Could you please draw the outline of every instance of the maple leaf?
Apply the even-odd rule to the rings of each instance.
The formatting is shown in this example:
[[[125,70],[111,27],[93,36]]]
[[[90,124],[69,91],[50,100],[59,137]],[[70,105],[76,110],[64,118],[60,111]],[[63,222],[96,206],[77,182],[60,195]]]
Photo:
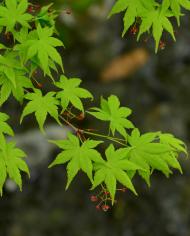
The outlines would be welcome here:
[[[186,10],[190,10],[190,1],[188,0],[168,0],[170,3],[170,7],[173,13],[177,20],[178,25],[180,25],[180,16],[182,16],[181,9],[181,7],[185,8]]]
[[[62,42],[56,38],[52,37],[52,36],[54,32],[54,28],[52,28],[46,27],[42,28],[39,23],[38,26],[36,30],[30,32],[27,37],[27,41],[22,43],[21,45],[17,46],[17,49],[21,49],[25,50],[26,57],[26,61],[30,59],[33,59],[36,55],[40,63],[41,68],[43,69],[44,73],[50,75],[50,62],[54,62],[61,66],[61,67],[63,71],[63,66],[62,59],[60,55],[55,48],[56,47],[63,46]]]
[[[159,133],[160,144],[161,143],[166,144],[170,146],[176,150],[176,152],[182,152],[186,154],[187,154],[187,150],[184,142],[179,139],[175,137],[174,136],[174,135],[167,133]]]
[[[34,93],[29,93],[25,95],[25,99],[30,100],[25,107],[22,114],[21,118],[21,122],[22,122],[24,117],[32,113],[35,113],[35,116],[39,125],[41,131],[44,132],[44,131],[43,127],[48,114],[52,117],[60,124],[60,122],[58,116],[58,107],[59,103],[55,97],[55,92],[50,92],[43,96],[41,91],[38,89],[34,89]]]
[[[9,116],[7,114],[0,112],[0,134],[9,134],[7,135],[13,136],[14,134],[13,130],[12,129],[6,122],[9,118]]]
[[[30,28],[29,22],[32,20],[33,16],[30,14],[26,13],[26,11],[28,7],[28,1],[26,0],[17,1],[15,0],[5,0],[5,6],[0,6],[0,26],[6,27],[6,31],[8,32],[9,31],[14,32],[14,28],[17,23],[18,23],[24,27]]]
[[[9,53],[5,53],[5,55],[0,55],[0,105],[1,105],[8,99],[11,94],[12,93],[15,98],[20,102],[24,101],[23,100],[24,94],[24,88],[33,88],[32,82],[31,82],[29,78],[26,77],[26,71],[22,66],[20,60],[17,53],[13,52],[7,52]]]
[[[158,140],[160,133],[148,133],[141,135],[138,129],[134,129],[132,132],[131,136],[128,136],[128,141],[131,147],[130,146],[131,150],[128,153],[128,159],[133,162],[137,164],[146,170],[146,172],[142,172],[141,170],[138,171],[142,178],[144,178],[148,185],[150,185],[150,176],[153,170],[156,169],[162,172],[168,177],[172,172],[170,169],[170,166],[179,169],[177,163],[176,165],[177,161],[174,165],[171,165],[172,160],[176,159],[174,150],[172,146],[165,142],[157,142],[160,140]],[[175,165],[176,167],[173,166]]]
[[[30,176],[28,167],[26,163],[23,158],[27,156],[26,155],[21,149],[15,147],[15,143],[13,142],[11,142],[7,143],[2,135],[0,135],[0,144],[1,142],[0,151],[0,192],[2,196],[2,189],[7,177],[7,174],[19,187],[21,191],[22,189],[22,180],[20,172],[21,171],[27,173],[29,177]]]
[[[175,37],[173,27],[169,19],[167,18],[173,16],[173,14],[169,9],[170,6],[169,1],[164,1],[160,6],[156,8],[152,7],[151,9],[147,9],[146,14],[145,12],[143,17],[142,15],[142,22],[140,26],[138,37],[138,39],[139,39],[141,35],[145,32],[150,30],[152,28],[153,37],[154,37],[156,45],[155,50],[157,53],[158,49],[160,40],[163,33],[163,30],[165,30],[168,32],[169,32],[175,42]]]
[[[53,143],[63,150],[56,158],[49,167],[52,167],[56,165],[64,164],[68,162],[67,167],[68,182],[67,183],[66,189],[68,188],[73,179],[77,174],[79,170],[81,170],[86,173],[91,182],[92,182],[92,174],[93,166],[92,162],[100,163],[104,161],[103,160],[100,155],[99,152],[94,149],[98,145],[103,142],[101,141],[89,140],[84,141],[81,145],[79,138],[74,135],[69,133],[68,136],[68,140],[50,141]]]
[[[100,108],[92,108],[93,112],[87,112],[92,115],[98,119],[104,121],[109,121],[110,123],[110,128],[112,132],[113,136],[115,133],[115,131],[117,131],[122,135],[125,137],[126,137],[127,133],[126,134],[126,129],[129,129],[134,128],[134,127],[131,121],[130,121],[126,118],[132,113],[131,109],[130,109],[126,107],[120,107],[120,102],[117,96],[111,95],[108,99],[108,100],[103,99],[105,98],[101,98],[101,101]]]
[[[55,26],[55,19],[57,16],[57,12],[51,8],[53,4],[53,3],[48,4],[50,5],[44,6],[42,7],[37,15],[37,19],[35,20],[39,21],[39,23],[43,26],[48,26],[50,27]]]
[[[141,11],[144,9],[141,0],[117,0],[117,1],[111,10],[111,11],[108,17],[110,17],[115,14],[119,13],[123,11],[125,11],[125,14],[123,19],[124,23],[124,29],[122,35],[123,37],[131,26],[135,23],[136,19],[139,15],[139,11]]]
[[[1,77],[0,75],[1,80],[0,81],[1,90],[0,91],[0,105],[2,105],[8,98],[11,94],[12,93],[15,98],[21,103],[23,102],[23,99],[25,94],[24,92],[25,88],[33,88],[33,85],[29,78],[26,77],[23,73],[15,72],[15,85],[6,77]]]
[[[142,168],[138,165],[126,159],[127,154],[129,150],[127,148],[123,148],[116,150],[115,149],[113,145],[112,144],[105,150],[106,159],[108,159],[101,163],[95,164],[95,170],[96,170],[93,184],[92,189],[96,188],[96,187],[104,182],[112,198],[112,202],[114,202],[116,190],[117,181],[129,189],[135,194],[137,195],[136,191],[127,172],[127,171],[142,170]]]
[[[55,85],[63,91],[58,92],[56,97],[61,99],[61,104],[64,111],[68,106],[70,102],[75,108],[76,108],[84,112],[84,108],[82,102],[81,103],[81,98],[85,98],[83,99],[89,98],[93,99],[93,97],[91,93],[87,90],[83,88],[81,88],[78,86],[82,83],[81,79],[77,78],[72,78],[68,79],[68,78],[62,75],[60,79],[60,82],[56,82]]]
[[[18,57],[17,59],[16,56],[17,56],[16,54],[11,52],[4,55],[0,55],[0,75],[1,77],[5,77],[14,85],[12,86],[16,86],[15,77],[16,77],[15,72],[16,74],[16,70],[20,70],[22,71],[23,69],[19,63]]]

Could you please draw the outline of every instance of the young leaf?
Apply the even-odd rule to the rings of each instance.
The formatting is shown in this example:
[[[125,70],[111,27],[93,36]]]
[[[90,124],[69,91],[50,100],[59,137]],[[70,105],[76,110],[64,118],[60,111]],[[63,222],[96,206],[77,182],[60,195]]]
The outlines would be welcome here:
[[[18,1],[14,0],[5,0],[5,6],[0,5],[0,26],[6,27],[6,31],[9,32],[9,31],[14,33],[14,28],[17,23],[18,23],[24,27],[30,28],[29,22],[32,20],[33,16],[30,14],[26,13],[26,11],[28,7],[28,1],[26,0],[22,0]]]
[[[150,185],[150,176],[152,172],[152,170],[156,169],[164,173],[167,177],[172,173],[170,169],[170,167],[174,167],[171,163],[171,158],[173,159],[175,157],[175,153],[173,148],[167,143],[158,142],[159,133],[150,133],[142,135],[140,135],[140,133],[138,129],[134,129],[132,132],[131,136],[128,137],[128,141],[131,146],[131,150],[128,154],[128,159],[133,162],[137,164],[146,170],[146,173],[139,170],[138,172],[141,177],[144,178],[148,185]],[[172,157],[170,158],[171,155]]]
[[[55,85],[63,91],[58,92],[56,97],[61,99],[61,104],[64,111],[68,106],[70,102],[75,108],[76,108],[84,112],[84,108],[82,102],[81,103],[81,98],[85,98],[84,99],[88,98],[93,99],[93,97],[91,93],[87,90],[79,87],[81,83],[81,80],[78,78],[71,78],[69,79],[62,75],[60,79],[60,82],[56,82]]]
[[[113,204],[115,198],[116,188],[117,181],[121,184],[130,189],[133,193],[137,195],[136,191],[127,172],[130,171],[143,170],[140,166],[126,159],[127,155],[128,151],[129,152],[128,148],[123,148],[116,150],[115,150],[113,145],[111,145],[106,149],[105,153],[106,157],[107,160],[101,163],[95,164],[95,170],[96,170],[93,184],[92,189],[96,188],[96,187],[104,182],[112,198],[112,202]]]
[[[27,41],[22,43],[20,47],[25,49],[26,51],[26,60],[33,59],[36,55],[40,63],[40,65],[44,72],[44,74],[50,74],[50,62],[52,61],[58,64],[63,69],[62,59],[60,55],[55,48],[56,47],[63,46],[63,43],[59,40],[58,39],[53,37],[54,29],[48,27],[42,28],[39,23],[37,29],[38,30],[31,31],[28,36],[28,40]]]
[[[7,174],[19,187],[21,191],[22,189],[22,181],[20,172],[22,171],[28,174],[28,176],[30,176],[28,167],[26,163],[23,159],[26,155],[22,150],[15,147],[15,143],[13,142],[11,142],[7,143],[1,135],[1,137],[0,142],[1,140],[0,151],[0,192],[2,196],[2,189],[7,177]]]
[[[44,27],[44,26],[53,27],[55,26],[55,19],[57,16],[57,15],[56,11],[51,8],[53,4],[53,3],[50,4],[46,6],[43,6],[40,10],[40,11],[37,15],[37,20],[36,18],[37,23],[39,21],[40,24]]]
[[[58,116],[58,107],[59,103],[55,97],[55,93],[54,92],[50,92],[43,96],[41,91],[35,88],[34,93],[29,93],[25,95],[25,98],[29,101],[25,107],[22,114],[21,118],[21,122],[22,122],[24,117],[34,112],[41,131],[44,132],[43,126],[44,126],[45,121],[48,114],[52,117],[60,124],[60,122]]]
[[[56,144],[59,148],[63,149],[63,150],[56,158],[49,167],[52,167],[56,165],[64,164],[68,162],[67,167],[68,182],[67,183],[66,189],[68,188],[74,177],[75,177],[79,170],[81,170],[86,173],[91,182],[92,182],[92,174],[93,166],[92,162],[99,163],[103,162],[103,160],[100,155],[99,152],[94,149],[94,148],[102,142],[100,141],[91,140],[87,140],[80,144],[80,142],[79,138],[72,134],[68,134],[68,140],[52,141],[51,142]]]
[[[12,93],[16,100],[17,100],[21,103],[23,102],[24,94],[25,94],[24,92],[25,88],[33,88],[33,85],[29,78],[26,77],[23,73],[24,72],[15,72],[15,82],[13,86],[13,84],[6,76],[2,76],[0,82],[1,89],[0,90],[0,105],[1,105],[8,99],[11,94]]]
[[[138,36],[138,39],[144,32],[148,31],[152,28],[153,37],[154,37],[156,44],[155,50],[157,53],[158,49],[160,40],[163,33],[163,30],[165,30],[170,33],[170,34],[175,41],[175,37],[173,27],[169,19],[168,20],[168,16],[172,16],[172,12],[168,10],[169,6],[170,5],[164,5],[164,4],[159,7],[152,10],[147,10],[146,13],[142,18],[142,24],[141,24]]]
[[[7,114],[3,113],[0,112],[0,135],[5,134],[12,136],[14,135],[14,133],[12,129],[6,122],[9,118],[9,116]]]
[[[87,112],[92,115],[98,119],[104,121],[109,121],[110,123],[110,128],[112,132],[113,136],[115,133],[115,131],[117,131],[122,135],[125,137],[126,137],[127,133],[126,134],[126,129],[129,129],[134,128],[134,127],[131,121],[130,121],[126,118],[132,113],[131,109],[130,109],[126,107],[120,107],[120,103],[118,98],[116,96],[112,95],[108,98],[108,100],[101,98],[101,101],[100,108],[92,108],[93,112]]]
[[[160,141],[160,143],[166,144],[170,146],[179,153],[179,152],[183,152],[183,153],[187,154],[187,150],[184,142],[179,139],[175,138],[174,135],[167,133],[160,133],[159,135]]]

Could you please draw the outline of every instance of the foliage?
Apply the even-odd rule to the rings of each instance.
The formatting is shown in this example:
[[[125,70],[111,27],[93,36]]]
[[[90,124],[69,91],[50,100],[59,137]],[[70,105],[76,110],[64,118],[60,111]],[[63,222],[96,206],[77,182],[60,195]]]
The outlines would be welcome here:
[[[143,33],[147,32],[150,34],[152,34],[156,44],[155,49],[157,53],[159,45],[160,40],[165,29],[172,37],[175,40],[173,24],[172,18],[176,18],[178,26],[180,25],[180,19],[182,15],[183,17],[182,9],[190,10],[190,0],[164,0],[160,1],[156,0],[117,0],[110,13],[109,16],[125,11],[124,18],[123,17],[124,24],[123,37],[126,33],[130,27],[137,24],[139,27],[139,32],[137,38],[138,40]]]
[[[139,131],[128,118],[132,112],[130,108],[121,106],[118,96],[111,95],[107,99],[101,98],[100,108],[92,107],[86,113],[100,121],[109,123],[108,135],[101,133],[96,133],[89,129],[85,130],[77,127],[71,121],[75,119],[83,119],[85,111],[83,101],[87,99],[93,99],[93,95],[87,90],[81,87],[81,78],[68,78],[62,74],[58,80],[55,74],[60,68],[63,73],[63,66],[62,59],[58,51],[58,47],[64,47],[63,43],[56,37],[55,20],[57,13],[51,9],[52,5],[41,7],[29,4],[27,0],[5,0],[0,5],[0,20],[1,34],[6,36],[7,41],[0,43],[0,105],[4,104],[11,95],[24,106],[20,121],[30,114],[34,113],[41,131],[44,132],[44,124],[49,114],[61,127],[62,122],[70,126],[73,132],[68,134],[67,140],[49,141],[59,147],[61,151],[49,167],[57,165],[67,165],[66,170],[68,178],[66,187],[67,189],[79,171],[85,172],[90,181],[93,189],[99,186],[110,193],[110,199],[113,205],[118,184],[127,188],[137,195],[133,179],[136,175],[140,175],[150,187],[150,177],[156,169],[168,177],[172,173],[172,169],[177,169],[182,173],[178,158],[180,153],[187,153],[184,143],[170,134],[164,134],[160,132],[148,133],[141,135]],[[156,51],[164,28],[174,37],[173,28],[169,18],[175,16],[179,24],[181,15],[181,7],[190,8],[188,0],[164,0],[160,3],[150,0],[145,1],[137,0],[118,0],[111,11],[110,16],[122,11],[126,11],[124,18],[124,35],[135,20],[140,17],[140,28],[138,38],[146,31],[152,30],[156,43]],[[7,123],[8,115],[0,113],[0,193],[8,176],[22,189],[21,171],[30,174],[27,165],[23,158],[26,156],[24,152],[16,147],[14,142],[8,142],[6,136],[14,136],[13,130]],[[53,90],[45,93],[41,91],[42,87],[35,76],[37,72],[42,72],[47,82],[50,82]],[[101,153],[101,149],[105,149],[105,158]],[[82,113],[77,115],[76,111]],[[91,139],[92,135],[96,139]]]
[[[9,117],[4,113],[0,113],[0,165],[0,190],[1,196],[3,191],[2,189],[7,177],[7,175],[18,185],[21,190],[22,188],[22,181],[20,171],[25,172],[29,175],[29,171],[28,167],[26,163],[23,159],[27,155],[20,149],[15,147],[15,143],[13,142],[7,142],[3,134],[7,134],[13,136],[14,134],[13,130],[12,129],[6,122],[7,121]]]
[[[113,95],[109,97],[107,101],[105,99],[101,98],[101,108],[93,108],[91,109],[95,111],[93,112],[88,112],[92,115],[98,119],[104,121],[109,121],[110,123],[110,128],[112,132],[113,135],[115,135],[115,131],[117,131],[122,135],[125,137],[127,134],[125,129],[129,129],[134,127],[132,123],[127,118],[131,113],[132,112],[129,108],[125,107],[120,107],[120,103],[118,98],[115,96]]]
[[[61,105],[63,109],[63,112],[68,106],[70,102],[75,108],[76,108],[84,112],[84,108],[82,102],[81,103],[81,98],[86,99],[84,98],[89,98],[93,99],[93,97],[91,93],[87,90],[79,87],[80,83],[81,85],[81,80],[78,78],[72,78],[68,79],[63,74],[60,79],[60,81],[55,83],[55,86],[63,90],[57,93],[57,98],[60,98],[61,100]]]

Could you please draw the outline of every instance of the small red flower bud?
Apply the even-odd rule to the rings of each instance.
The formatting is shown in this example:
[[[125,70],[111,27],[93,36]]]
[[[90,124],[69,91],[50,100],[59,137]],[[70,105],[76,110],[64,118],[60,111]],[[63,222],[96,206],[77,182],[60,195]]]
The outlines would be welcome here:
[[[104,191],[105,196],[106,195],[109,195],[109,192],[108,191]]]
[[[33,13],[34,11],[32,4],[31,6],[30,4],[27,10],[28,13]]]
[[[130,32],[131,34],[135,35],[138,31],[138,29],[136,25],[135,25],[131,27]]]
[[[99,210],[100,210],[100,205],[96,205],[96,209]]]
[[[164,41],[160,41],[159,45],[159,49],[164,50],[166,46],[166,43]]]
[[[97,196],[93,195],[90,197],[90,200],[93,202],[97,202],[98,200]]]
[[[105,213],[106,212],[111,208],[107,205],[102,205],[102,209]]]

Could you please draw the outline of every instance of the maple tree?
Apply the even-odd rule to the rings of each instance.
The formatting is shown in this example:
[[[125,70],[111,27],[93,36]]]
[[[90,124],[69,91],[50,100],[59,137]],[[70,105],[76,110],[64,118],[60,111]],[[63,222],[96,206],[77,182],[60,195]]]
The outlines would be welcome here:
[[[98,210],[101,205],[104,212],[111,208],[106,204],[107,200],[114,204],[118,185],[122,185],[121,191],[129,189],[137,196],[133,178],[139,174],[150,187],[150,178],[155,170],[162,172],[168,178],[174,168],[183,173],[178,159],[180,153],[188,154],[185,144],[171,134],[156,132],[142,134],[129,119],[132,109],[121,105],[118,96],[112,95],[106,99],[102,97],[100,103],[100,107],[92,107],[86,111],[83,102],[88,99],[92,102],[93,96],[88,90],[81,87],[82,80],[78,78],[68,78],[64,73],[62,59],[57,47],[64,47],[63,42],[56,37],[55,20],[58,12],[51,10],[52,4],[40,8],[31,4],[26,0],[5,0],[0,5],[0,33],[11,36],[9,42],[5,45],[1,41],[0,46],[0,103],[1,107],[12,95],[24,107],[20,119],[21,123],[29,115],[34,114],[41,131],[44,132],[44,125],[49,114],[61,127],[63,123],[70,126],[74,133],[68,133],[67,140],[50,140],[62,150],[49,166],[49,168],[59,165],[65,165],[68,179],[66,186],[67,189],[79,171],[85,172],[90,181],[91,189],[101,187],[101,201],[97,206]],[[139,31],[137,39],[146,32],[152,34],[156,42],[156,52],[164,30],[168,31],[175,40],[173,27],[170,18],[175,17],[179,26],[183,8],[190,10],[190,2],[186,0],[165,0],[161,1],[149,0],[117,0],[111,11],[109,17],[125,10],[123,35],[135,24],[139,24]],[[9,176],[22,190],[22,183],[21,172],[30,173],[25,160],[26,155],[21,149],[17,148],[15,143],[8,141],[7,136],[14,136],[12,128],[7,124],[8,116],[4,113],[0,113],[0,191],[2,195],[5,181]],[[108,134],[95,132],[90,129],[83,129],[72,124],[73,119],[84,119],[86,115],[92,116],[100,122],[109,123]],[[49,79],[55,91],[43,92],[34,72],[41,70],[45,77]],[[61,69],[60,79],[55,79],[52,72],[57,73]],[[91,200],[94,202],[98,201],[98,197],[92,195]],[[105,149],[105,156],[100,151],[99,146]]]

